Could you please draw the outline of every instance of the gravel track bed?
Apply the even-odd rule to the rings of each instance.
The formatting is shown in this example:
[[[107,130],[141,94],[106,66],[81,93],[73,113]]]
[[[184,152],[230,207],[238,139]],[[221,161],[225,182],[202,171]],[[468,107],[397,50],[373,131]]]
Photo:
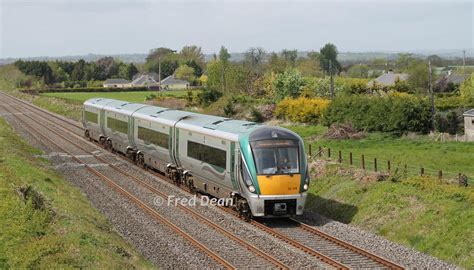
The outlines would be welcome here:
[[[82,169],[70,169],[66,168],[60,171],[70,180],[81,189],[99,210],[108,218],[120,235],[133,244],[148,259],[161,268],[172,269],[188,268],[215,267],[216,263],[205,254],[198,249],[167,226],[162,224],[149,216],[139,207],[125,198],[120,194],[114,191],[98,177]]]
[[[297,219],[333,236],[406,267],[412,269],[459,269],[458,267],[412,249],[389,241],[377,235],[362,230],[356,227],[331,220],[322,216],[312,213],[308,213]],[[253,243],[266,252],[269,250],[279,259],[293,268],[322,267],[326,266],[320,262],[308,264],[308,261],[315,261],[312,257],[276,239],[270,237],[265,233],[254,229],[253,226],[241,221],[230,215],[213,207],[196,206],[193,209],[197,210],[214,222],[221,225],[227,229],[231,229],[236,234],[246,239],[255,239],[257,243]],[[155,176],[140,169],[101,149],[97,152],[100,156],[118,164],[119,167],[139,177],[143,180],[166,193],[175,195],[181,198],[190,198],[190,195],[169,183],[165,183]],[[55,119],[43,112],[39,112],[40,115],[49,119],[53,122],[59,125],[66,125],[62,121]],[[67,123],[68,128],[78,131],[77,135],[82,135],[82,131],[77,128]],[[38,145],[33,138],[26,133],[24,137]],[[121,226],[122,224],[113,222],[115,226]],[[16,130],[18,127],[22,128],[21,125],[16,125]],[[76,121],[68,120],[70,124]],[[41,149],[46,148],[42,144]],[[141,250],[140,246],[136,246]],[[286,257],[290,257],[289,261]],[[76,137],[74,141],[78,140]],[[80,144],[83,146],[87,144]]]
[[[266,220],[264,224],[292,239],[325,255],[336,260],[337,261],[352,268],[375,269],[382,269],[381,265],[371,259],[340,246],[319,236],[315,235],[310,232],[303,230],[297,226],[289,224],[287,220]]]
[[[149,216],[140,208],[113,190],[99,178],[87,171],[84,167],[78,166],[60,166],[63,164],[72,163],[69,157],[66,156],[62,153],[52,152],[48,155],[42,155],[50,158],[53,164],[66,178],[81,189],[81,190],[98,210],[104,214],[113,225],[115,229],[119,234],[136,247],[148,259],[160,267],[169,269],[190,268],[216,268],[216,263],[210,258],[199,250],[168,227],[160,223]],[[8,117],[7,120],[23,138],[33,145],[38,142],[23,128],[16,129],[24,126],[15,117]],[[47,153],[51,149],[44,149]]]
[[[137,184],[131,179],[124,177],[111,168],[104,168],[99,169],[106,175],[117,176],[112,178],[117,183],[128,191],[132,193],[157,211],[192,236],[197,240],[202,243],[236,267],[241,268],[252,266],[253,267],[272,267],[273,265],[242,246],[238,243],[230,239],[206,225],[202,223],[185,211],[173,205],[168,206],[166,202],[160,206],[154,205],[154,199],[158,196],[147,189]]]
[[[324,232],[365,250],[397,263],[409,269],[461,269],[461,268],[415,250],[390,241],[379,236],[356,227],[338,222],[317,214],[311,213],[312,214],[306,213],[305,214],[297,219],[297,220],[314,227]]]
[[[250,242],[263,251],[273,255],[286,264],[293,268],[324,268],[329,267],[315,258],[276,239],[246,223],[214,207],[198,206],[193,208],[224,228],[232,232],[240,238]],[[73,136],[67,137],[72,141],[91,151],[128,172],[139,177],[155,187],[169,194],[174,194],[180,198],[191,198],[191,195],[168,183],[163,183],[161,179],[134,166],[101,148],[95,145]],[[73,168],[78,166],[73,162],[68,162],[59,166],[58,169],[64,169],[63,167]],[[131,188],[137,188],[135,183],[131,184],[130,180],[123,182],[129,185],[128,190]],[[61,130],[53,125],[48,125],[48,127],[56,131],[60,132]],[[92,161],[88,161],[89,164],[99,164],[102,162],[92,159]],[[106,167],[96,167],[99,171],[112,170]],[[243,256],[239,256],[236,262],[240,263],[245,261]],[[193,224],[188,220],[183,220],[183,228],[188,224]],[[149,202],[153,203],[153,200],[157,195],[150,193],[151,198]],[[142,194],[149,191],[142,190],[134,194]],[[228,241],[230,239],[218,240],[222,246],[223,241]],[[114,180],[120,179],[124,176],[119,175]],[[264,261],[263,266],[268,266],[268,262]],[[173,220],[178,220],[183,218],[173,217]],[[212,237],[205,236],[204,239],[212,239]],[[81,160],[87,161],[82,156]],[[181,212],[179,216],[186,214]],[[119,174],[116,172],[112,171],[112,173]],[[172,213],[176,213],[175,209]]]

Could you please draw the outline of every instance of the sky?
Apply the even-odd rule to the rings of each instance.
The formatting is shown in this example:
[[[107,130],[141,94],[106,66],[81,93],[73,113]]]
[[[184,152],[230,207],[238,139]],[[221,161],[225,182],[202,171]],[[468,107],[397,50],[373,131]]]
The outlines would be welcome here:
[[[381,1],[338,0],[334,1],[225,1],[182,1],[70,0],[32,0],[26,1],[0,0],[0,58],[17,57],[81,55],[90,54],[147,53],[151,48],[166,47],[178,50],[186,45],[200,45],[205,53],[215,53],[223,44],[231,52],[242,52],[251,47],[262,47],[267,51],[279,51],[285,48],[305,51],[318,50],[327,42],[333,42],[341,52],[408,51],[455,49],[470,49],[474,48],[473,33],[474,1]]]

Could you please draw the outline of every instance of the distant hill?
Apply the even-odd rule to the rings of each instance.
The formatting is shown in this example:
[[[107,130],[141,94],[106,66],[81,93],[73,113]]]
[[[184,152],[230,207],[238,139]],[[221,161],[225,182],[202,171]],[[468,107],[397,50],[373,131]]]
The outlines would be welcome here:
[[[392,60],[397,58],[399,53],[412,53],[416,56],[422,58],[435,54],[443,58],[451,59],[462,58],[463,54],[462,50],[417,50],[419,51],[405,52],[340,52],[338,59],[342,62],[346,62],[369,61],[375,59],[387,59]],[[118,60],[128,63],[144,63],[146,58],[147,54],[143,53],[136,53],[134,54],[111,54],[113,55],[99,54],[75,55],[71,56],[49,57],[46,56],[42,57],[26,57],[21,59],[26,60],[53,61],[57,60],[68,61],[76,61],[83,58],[86,61],[95,61],[106,56],[111,56]],[[242,61],[244,58],[244,53],[231,53],[231,61]],[[14,62],[20,58],[0,58],[0,65],[8,64]],[[468,49],[466,52],[466,57],[474,58],[474,49]],[[297,56],[302,57],[307,55],[308,51],[299,51]],[[212,59],[214,54],[205,54],[205,60],[208,61]]]

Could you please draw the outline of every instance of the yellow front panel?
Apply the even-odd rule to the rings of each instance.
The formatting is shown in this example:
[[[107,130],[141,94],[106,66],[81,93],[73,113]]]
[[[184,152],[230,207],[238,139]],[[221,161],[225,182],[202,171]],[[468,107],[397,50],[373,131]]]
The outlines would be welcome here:
[[[293,175],[264,175],[258,176],[258,182],[260,189],[261,195],[284,195],[297,194],[299,193],[301,176],[298,173]]]

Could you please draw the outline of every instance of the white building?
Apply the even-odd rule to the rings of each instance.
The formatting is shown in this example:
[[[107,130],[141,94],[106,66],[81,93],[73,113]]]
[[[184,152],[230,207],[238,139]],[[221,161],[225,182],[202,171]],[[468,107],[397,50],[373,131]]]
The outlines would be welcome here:
[[[166,78],[162,80],[160,84],[162,89],[167,90],[177,90],[188,89],[190,85],[190,84],[188,81],[175,78],[174,75],[171,75]]]
[[[130,86],[130,82],[128,80],[122,79],[108,79],[103,83],[103,87],[110,88],[125,88]]]
[[[158,86],[158,82],[153,78],[153,76],[146,74],[144,74],[139,76],[131,82],[131,86],[134,87],[143,87],[154,88]]]
[[[474,141],[474,109],[472,109],[467,111],[463,114],[464,118],[464,128],[467,142],[468,141]]]

